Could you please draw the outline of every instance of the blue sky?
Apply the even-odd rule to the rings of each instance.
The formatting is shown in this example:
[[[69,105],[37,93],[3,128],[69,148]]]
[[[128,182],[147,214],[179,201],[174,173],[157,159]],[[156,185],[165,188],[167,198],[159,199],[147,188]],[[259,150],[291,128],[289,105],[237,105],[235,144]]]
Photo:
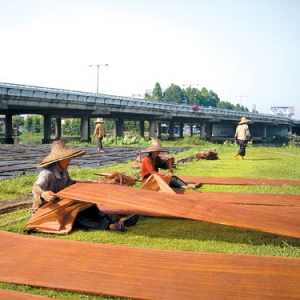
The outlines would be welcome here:
[[[144,94],[146,89],[152,89],[157,81],[163,89],[168,87],[173,83],[183,87],[194,85],[200,89],[204,87],[217,93],[220,99],[234,104],[241,103],[251,109],[254,104],[260,113],[270,113],[270,106],[295,106],[295,118],[300,119],[299,89],[300,85],[300,0],[176,0],[138,0],[0,0],[0,81],[91,92],[96,92],[97,82],[97,68],[88,66],[94,64],[109,64],[100,67],[99,78],[99,92],[112,95],[129,96],[133,94]]]

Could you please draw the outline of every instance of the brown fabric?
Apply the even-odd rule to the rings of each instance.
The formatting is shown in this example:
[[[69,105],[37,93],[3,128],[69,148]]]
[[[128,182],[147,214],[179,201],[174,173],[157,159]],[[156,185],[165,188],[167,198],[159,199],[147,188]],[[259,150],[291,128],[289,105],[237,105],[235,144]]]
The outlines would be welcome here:
[[[194,192],[187,190],[176,190],[176,193],[188,198],[198,199],[199,201],[202,199],[231,203],[238,204],[258,205],[277,206],[283,206],[300,207],[300,195],[280,194],[266,194],[244,193],[217,192]]]
[[[175,193],[174,191],[169,185],[172,179],[172,176],[160,176],[156,174],[152,174],[143,184],[140,189],[149,190],[162,192],[169,193]]]
[[[104,178],[102,180],[103,182],[111,184],[115,184],[128,186],[132,186],[134,185],[136,181],[135,178],[126,175],[119,172],[114,172],[110,173],[101,173],[100,175],[104,176]]]
[[[271,185],[300,185],[300,180],[289,180],[277,179],[255,178],[233,178],[235,177],[230,178],[212,177],[190,176],[186,176],[180,175],[180,178],[185,181],[189,183],[195,183],[200,181],[201,182],[205,184],[221,184],[226,185],[224,184],[239,185],[258,185],[262,184]]]
[[[134,211],[147,211],[151,213],[163,214],[172,217],[186,218],[219,224],[232,226],[271,233],[286,236],[300,238],[300,229],[299,214],[297,210],[285,212],[281,211],[268,211],[262,210],[258,207],[247,206],[224,203],[214,200],[206,200],[204,195],[197,200],[179,195],[145,190],[121,186],[97,183],[92,184],[86,183],[79,183],[69,187],[58,193],[58,197],[92,202],[101,205],[111,206],[111,208],[126,209]]]
[[[0,281],[95,294],[142,299],[162,299],[166,300],[197,299],[231,299],[300,299],[300,258],[275,257],[248,255],[237,255],[175,251],[103,245],[96,243],[79,242],[22,235],[0,231]],[[38,258],[34,255],[31,253],[39,253]],[[60,255],[48,255],[53,252]]]
[[[196,153],[196,157],[199,161],[200,159],[213,160],[218,159],[218,153],[213,151],[204,151],[202,152]]]
[[[58,299],[51,297],[51,298],[43,296],[37,295],[21,292],[19,292],[11,290],[6,290],[0,289],[0,299],[3,300],[45,300],[49,299],[53,300],[54,299]]]
[[[34,215],[25,226],[25,230],[29,231],[33,230],[36,232],[52,233],[64,235],[68,234],[72,230],[74,222],[78,213],[94,205],[94,203],[90,203],[81,201],[77,201],[68,199],[64,199],[56,203],[48,203],[37,210],[37,211]]]

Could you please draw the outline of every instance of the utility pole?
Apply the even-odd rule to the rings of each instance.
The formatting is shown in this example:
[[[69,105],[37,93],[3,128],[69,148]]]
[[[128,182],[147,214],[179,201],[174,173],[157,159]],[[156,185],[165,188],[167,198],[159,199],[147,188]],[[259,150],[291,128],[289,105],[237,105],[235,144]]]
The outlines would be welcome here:
[[[245,95],[240,95],[242,96],[234,96],[236,97],[240,97],[240,104],[242,107],[242,98],[245,97],[249,97]]]
[[[102,66],[108,66],[108,64],[96,64],[92,65],[89,65],[89,67],[93,67],[96,66],[97,68],[97,89],[96,93],[98,94],[99,88],[99,67]]]

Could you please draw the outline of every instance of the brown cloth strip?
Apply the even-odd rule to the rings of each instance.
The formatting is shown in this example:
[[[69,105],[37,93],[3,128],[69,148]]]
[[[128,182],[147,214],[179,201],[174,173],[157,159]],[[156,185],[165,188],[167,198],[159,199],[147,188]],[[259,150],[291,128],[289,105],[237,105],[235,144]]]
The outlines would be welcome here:
[[[104,245],[94,243],[67,241],[50,238],[44,238],[21,235],[0,231],[0,281],[73,291],[143,299],[207,299],[269,299],[300,299],[300,259],[292,258],[206,253],[160,250]]]
[[[246,193],[241,193],[219,192],[197,192],[185,190],[176,190],[176,193],[182,195],[183,199],[184,197],[191,198],[200,200],[203,199],[224,202],[239,204],[248,204],[280,206],[285,206],[300,207],[300,195],[286,194],[268,194]]]
[[[300,185],[300,180],[287,180],[281,179],[249,178],[232,178],[212,177],[190,176],[184,176],[180,175],[179,177],[186,182],[191,183],[201,182],[205,184],[236,185],[280,185],[278,186],[285,185]]]
[[[43,296],[26,293],[14,291],[12,290],[6,290],[0,289],[0,299],[3,300],[51,300],[49,299],[53,300],[56,299],[51,297],[51,298]]]
[[[238,205],[211,200],[206,200],[205,197],[201,197],[197,200],[179,195],[145,190],[115,185],[96,183],[77,183],[65,189],[58,193],[58,197],[91,202],[96,203],[101,210],[101,205],[109,206],[113,208],[123,209],[135,211],[148,211],[148,212],[167,216],[191,219],[255,230],[281,235],[300,238],[300,229],[299,214],[298,210],[276,211],[272,210],[270,211],[262,210],[258,207]]]

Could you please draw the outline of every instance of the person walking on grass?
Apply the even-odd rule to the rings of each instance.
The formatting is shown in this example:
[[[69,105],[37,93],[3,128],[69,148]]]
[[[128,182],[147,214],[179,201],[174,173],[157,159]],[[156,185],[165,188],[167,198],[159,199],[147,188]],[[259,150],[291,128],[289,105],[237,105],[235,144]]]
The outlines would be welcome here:
[[[100,152],[104,152],[103,147],[102,141],[106,134],[106,129],[105,127],[103,118],[97,118],[95,122],[97,124],[94,131],[93,138],[97,136],[98,140],[98,149],[96,149]]]
[[[253,142],[253,140],[249,130],[248,123],[252,120],[247,119],[246,117],[242,117],[241,121],[239,122],[234,136],[235,142],[236,143],[239,145],[239,149],[237,153],[233,155],[237,161],[240,155],[243,161],[246,154],[246,150],[247,144],[249,140],[252,142]]]

